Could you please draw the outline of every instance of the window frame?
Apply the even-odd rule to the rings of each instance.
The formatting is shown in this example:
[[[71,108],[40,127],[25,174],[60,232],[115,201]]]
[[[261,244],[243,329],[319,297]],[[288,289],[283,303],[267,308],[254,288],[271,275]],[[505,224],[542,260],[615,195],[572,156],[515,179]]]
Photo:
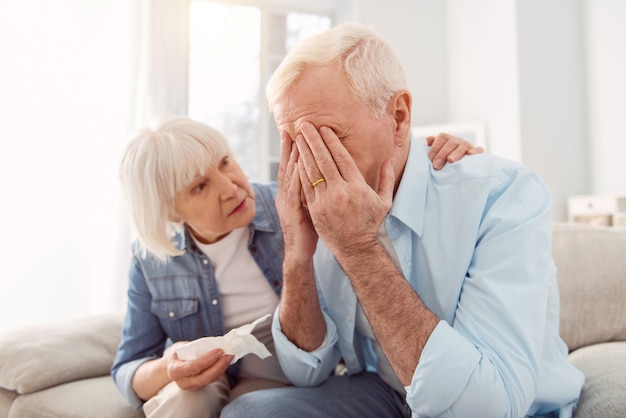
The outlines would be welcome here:
[[[233,1],[217,0],[189,0],[190,5],[192,1],[199,2],[219,3],[231,5],[257,7],[260,13],[260,51],[259,114],[258,129],[259,163],[258,178],[254,178],[255,181],[266,182],[272,180],[272,165],[278,163],[280,156],[272,154],[272,141],[279,142],[279,138],[272,138],[272,134],[275,129],[274,121],[265,98],[265,87],[277,65],[284,58],[284,54],[280,55],[270,51],[271,27],[272,18],[277,15],[285,15],[291,12],[322,15],[329,17],[331,26],[335,24],[340,4],[339,0],[318,0],[314,5],[308,0],[237,0]],[[189,89],[186,94],[189,98]]]

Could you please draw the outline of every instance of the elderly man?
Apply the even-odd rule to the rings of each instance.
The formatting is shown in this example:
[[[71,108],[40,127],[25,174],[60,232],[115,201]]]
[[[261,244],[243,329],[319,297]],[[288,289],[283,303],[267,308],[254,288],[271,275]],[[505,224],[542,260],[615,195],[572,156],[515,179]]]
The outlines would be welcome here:
[[[282,299],[276,312],[272,330],[280,365],[296,387],[255,392],[244,395],[225,409],[223,416],[310,417],[475,416],[479,417],[572,416],[583,382],[583,375],[568,362],[566,346],[559,337],[559,299],[551,248],[551,197],[542,179],[523,165],[484,154],[468,157],[437,172],[429,163],[426,147],[411,140],[411,97],[402,67],[390,46],[368,27],[357,24],[343,24],[302,42],[286,57],[267,87],[268,97],[282,140],[277,206],[285,241]],[[338,364],[344,364],[347,374],[336,374]]]

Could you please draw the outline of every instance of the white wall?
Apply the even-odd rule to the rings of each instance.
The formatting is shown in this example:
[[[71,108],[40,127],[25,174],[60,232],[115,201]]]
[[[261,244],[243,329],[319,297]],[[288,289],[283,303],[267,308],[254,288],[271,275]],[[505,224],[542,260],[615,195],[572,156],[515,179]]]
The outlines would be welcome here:
[[[566,220],[566,200],[568,196],[586,193],[591,185],[585,80],[585,59],[582,0],[554,0],[547,2],[540,0],[519,0],[517,4],[517,12],[521,135],[522,161],[542,175],[552,192],[554,219]]]
[[[587,56],[587,73],[588,115],[589,125],[591,178],[592,182],[590,191],[599,193],[626,192],[626,107],[626,2],[622,0],[588,0],[584,2]]]
[[[519,72],[517,51],[514,0],[477,0],[470,2],[463,0],[447,0],[446,24],[448,37],[447,50],[449,67],[448,72],[448,96],[449,105],[448,122],[484,121],[486,125],[488,152],[517,161],[521,160],[519,105]]]
[[[445,3],[440,1],[422,0],[398,0],[381,2],[377,0],[352,0],[340,17],[342,19],[356,21],[372,26],[393,45],[398,52],[406,71],[410,90],[413,94],[413,104],[412,119],[414,124],[437,124],[447,119],[448,103],[445,97],[447,88],[446,26],[442,24],[445,20]]]

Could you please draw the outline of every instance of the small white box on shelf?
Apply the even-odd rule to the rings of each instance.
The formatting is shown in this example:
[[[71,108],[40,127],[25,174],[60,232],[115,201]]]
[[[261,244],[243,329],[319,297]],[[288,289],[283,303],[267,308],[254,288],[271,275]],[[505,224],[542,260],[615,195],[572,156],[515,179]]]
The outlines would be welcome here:
[[[626,227],[626,193],[621,194],[617,193],[615,194],[602,194],[580,195],[569,197],[567,202],[568,216],[568,221],[598,225],[615,226],[622,226]]]

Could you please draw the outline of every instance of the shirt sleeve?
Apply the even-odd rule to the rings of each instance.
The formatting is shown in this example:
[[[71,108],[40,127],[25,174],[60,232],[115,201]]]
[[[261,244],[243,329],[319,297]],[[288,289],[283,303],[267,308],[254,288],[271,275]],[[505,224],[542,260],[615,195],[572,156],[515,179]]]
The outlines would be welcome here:
[[[308,387],[318,385],[327,379],[333,372],[340,358],[340,353],[337,346],[338,336],[336,326],[328,316],[323,312],[326,328],[326,333],[324,341],[319,348],[311,352],[305,351],[299,348],[294,344],[284,335],[280,326],[279,316],[280,304],[275,311],[272,326],[272,332],[277,356],[284,373],[294,385]]]
[[[156,357],[154,356],[130,361],[120,365],[116,370],[114,376],[114,380],[118,388],[128,401],[131,406],[137,409],[143,405],[144,401],[138,398],[132,387],[132,379],[136,371],[143,363]]]
[[[112,368],[112,376],[117,387],[133,407],[139,408],[143,403],[136,395],[132,387],[132,378],[138,367],[146,361],[159,357],[163,354],[167,337],[161,327],[158,320],[151,312],[150,305],[152,298],[143,273],[135,256],[131,263],[129,274],[129,283],[127,313],[124,322],[121,341]]]
[[[516,170],[501,186],[492,192],[485,205],[471,262],[462,286],[454,319],[451,324],[441,320],[430,337],[423,350],[406,395],[407,402],[416,416],[464,416],[469,411],[480,411],[480,416],[503,416],[520,417],[526,415],[535,399],[542,369],[552,366],[544,362],[545,346],[554,345],[558,335],[554,330],[558,316],[550,315],[549,303],[554,303],[555,268],[551,256],[551,210],[549,193],[541,180],[529,170]]]

